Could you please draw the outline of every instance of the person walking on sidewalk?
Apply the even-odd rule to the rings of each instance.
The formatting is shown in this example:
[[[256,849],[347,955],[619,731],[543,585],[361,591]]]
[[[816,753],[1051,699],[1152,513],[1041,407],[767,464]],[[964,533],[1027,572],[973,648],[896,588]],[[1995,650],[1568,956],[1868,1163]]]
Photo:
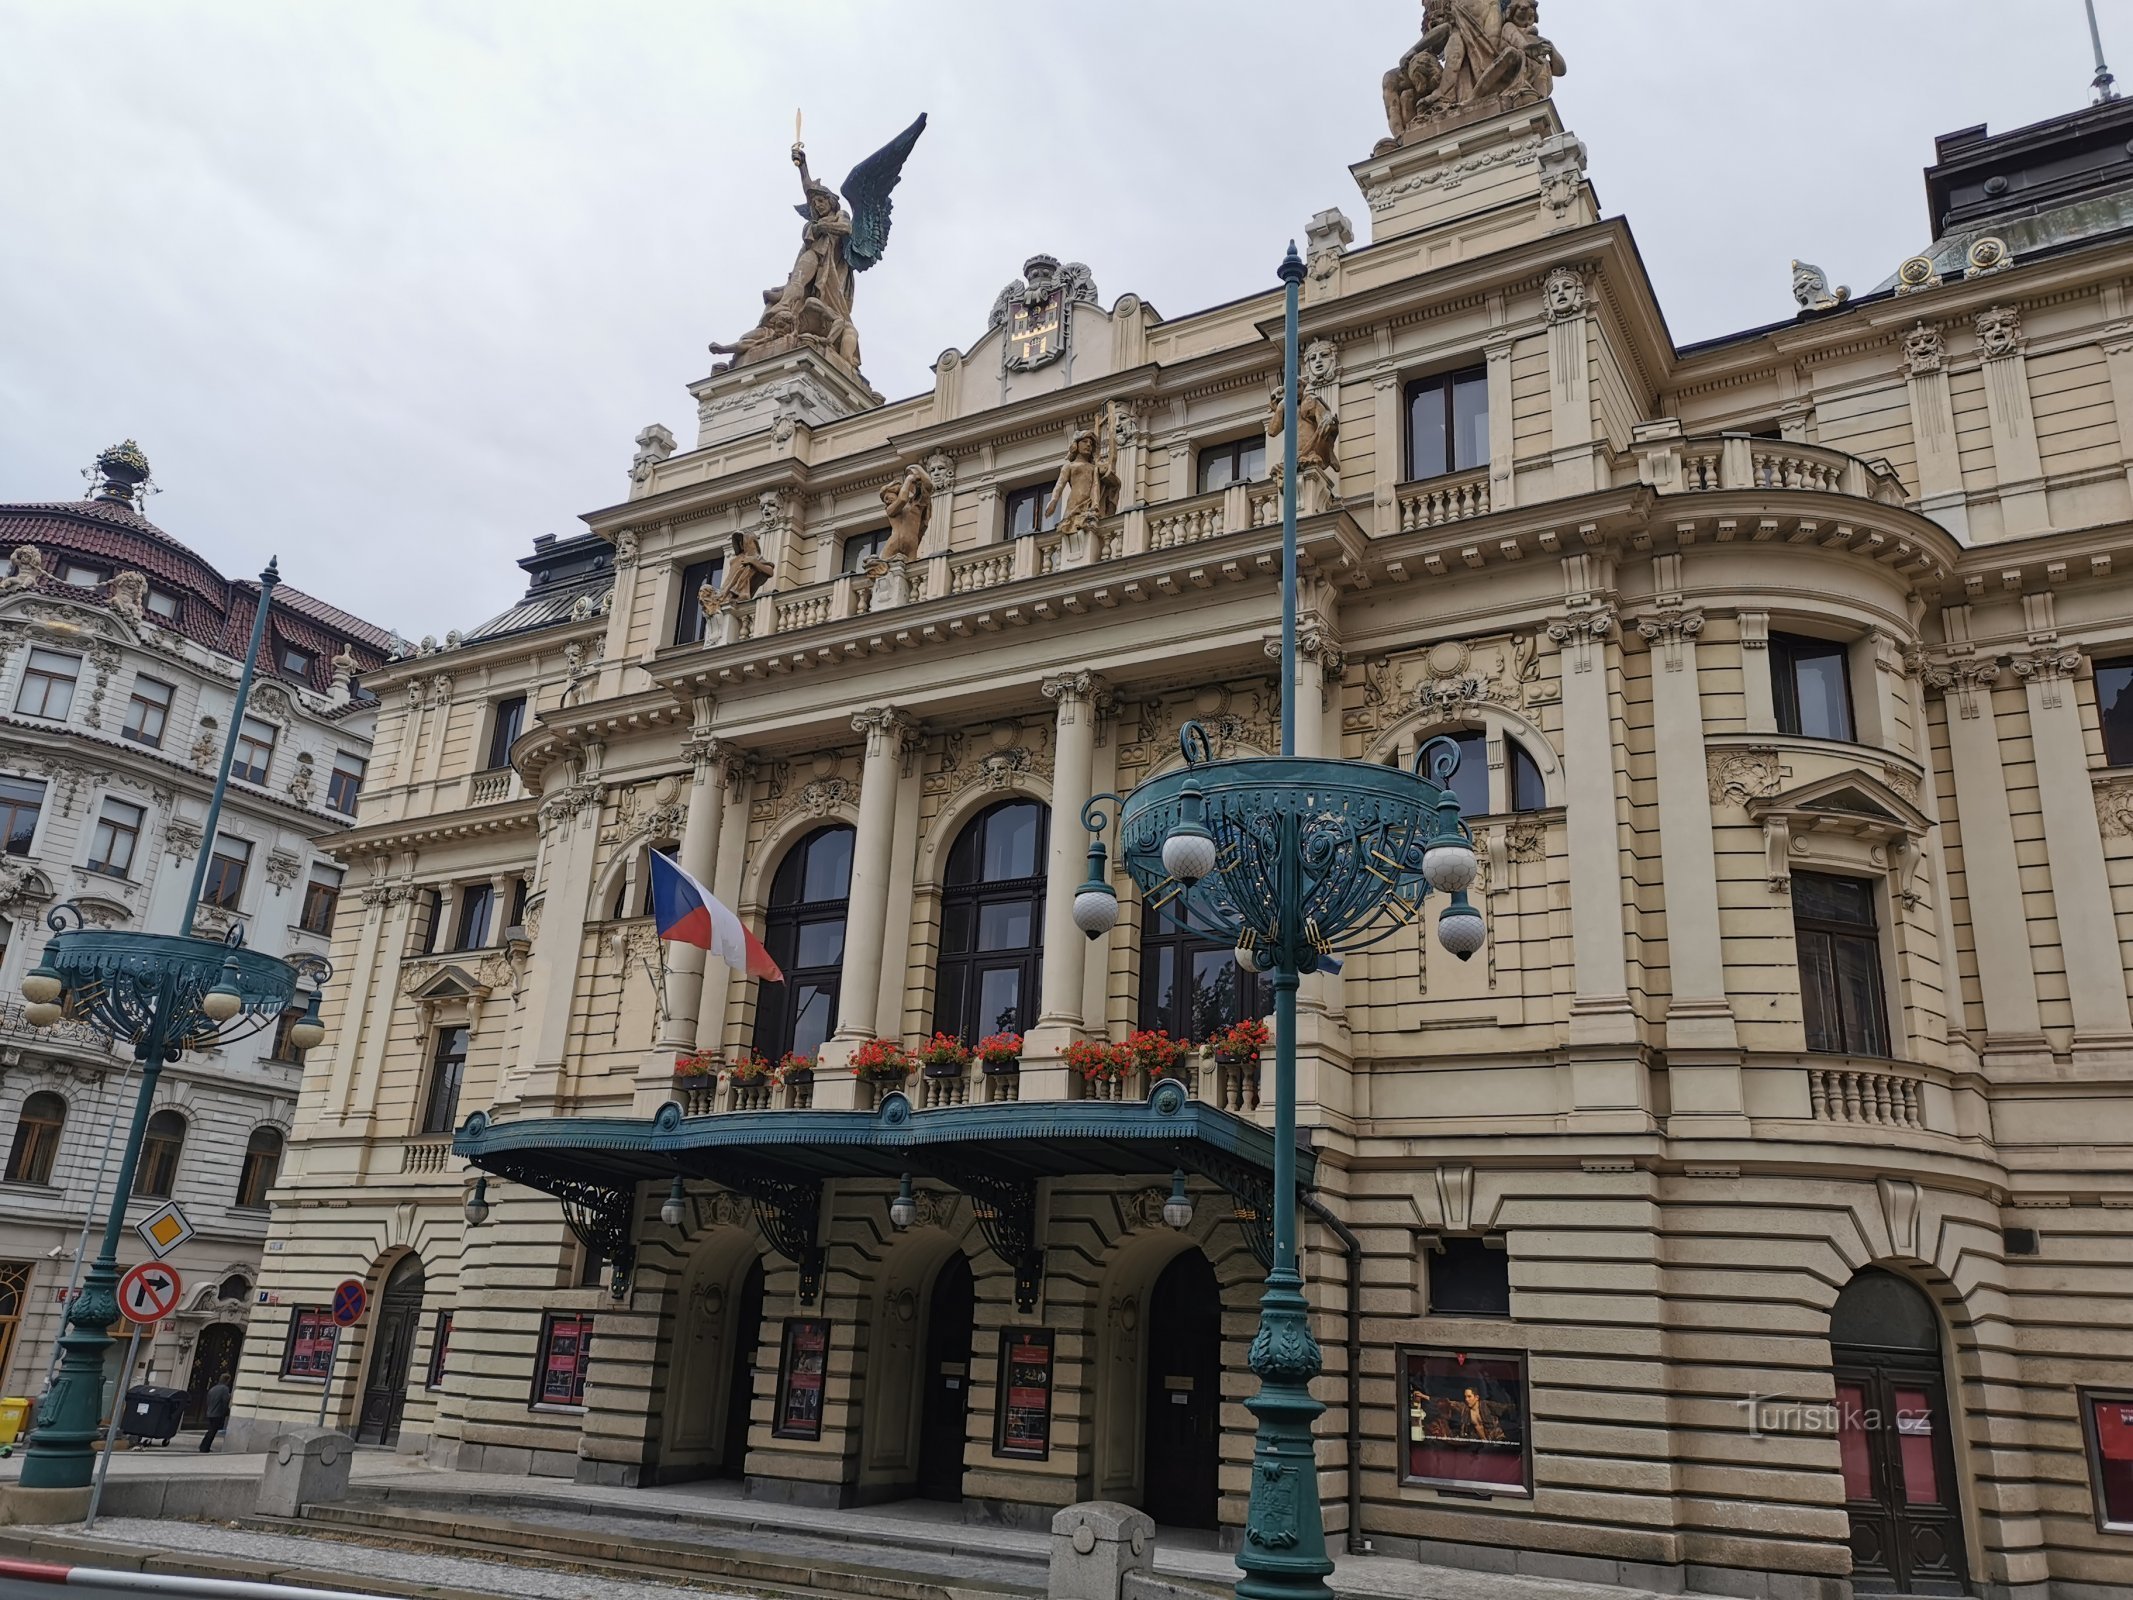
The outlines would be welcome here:
[[[208,1391],[205,1402],[205,1431],[199,1448],[201,1453],[208,1453],[227,1424],[231,1407],[232,1392],[227,1377],[218,1378]]]

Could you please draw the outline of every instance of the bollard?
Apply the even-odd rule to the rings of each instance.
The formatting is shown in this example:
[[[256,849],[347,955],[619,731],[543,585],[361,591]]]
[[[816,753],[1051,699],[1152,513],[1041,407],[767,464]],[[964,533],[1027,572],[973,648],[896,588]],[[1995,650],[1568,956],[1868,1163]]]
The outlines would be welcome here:
[[[1099,1501],[1078,1504],[1062,1510],[1053,1518],[1047,1600],[1121,1600],[1126,1574],[1152,1571],[1156,1526],[1145,1512],[1119,1503]]]
[[[302,1429],[282,1434],[274,1440],[260,1484],[256,1506],[256,1514],[292,1518],[299,1516],[304,1505],[339,1502],[347,1497],[354,1446],[347,1436],[331,1429]]]

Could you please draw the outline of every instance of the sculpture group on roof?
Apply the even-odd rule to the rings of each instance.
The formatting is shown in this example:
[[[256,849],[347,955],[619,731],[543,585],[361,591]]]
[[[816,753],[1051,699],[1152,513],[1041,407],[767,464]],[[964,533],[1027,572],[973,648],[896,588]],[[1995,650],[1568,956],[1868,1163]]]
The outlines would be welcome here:
[[[1555,80],[1569,71],[1561,52],[1538,31],[1538,0],[1425,0],[1421,37],[1383,77],[1383,94],[1389,134],[1376,148],[1380,155],[1452,122],[1493,113],[1550,97]]]

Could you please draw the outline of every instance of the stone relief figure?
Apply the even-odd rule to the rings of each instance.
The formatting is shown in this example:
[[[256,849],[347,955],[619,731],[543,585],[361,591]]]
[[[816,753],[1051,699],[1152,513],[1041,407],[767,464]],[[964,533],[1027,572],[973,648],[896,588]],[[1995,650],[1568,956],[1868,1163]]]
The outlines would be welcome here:
[[[933,493],[931,480],[923,467],[915,464],[906,468],[901,477],[881,491],[881,499],[890,527],[890,533],[881,550],[866,563],[866,572],[877,576],[890,565],[917,559],[930,524]]]
[[[51,575],[37,546],[23,545],[14,548],[10,555],[11,572],[0,578],[0,594],[34,590]]]
[[[765,308],[756,326],[731,344],[711,343],[712,353],[732,356],[731,366],[743,366],[806,347],[833,359],[857,376],[860,360],[859,340],[852,318],[854,276],[881,260],[890,229],[891,192],[900,180],[902,169],[927,121],[923,113],[902,134],[852,169],[842,188],[852,210],[846,212],[836,191],[812,177],[803,145],[796,138],[791,154],[801,180],[803,203],[797,208],[804,222],[801,246],[785,284],[762,292]]]
[[[1076,432],[1043,513],[1048,518],[1059,514],[1059,531],[1073,537],[1088,532],[1097,522],[1117,512],[1122,484],[1117,470],[1118,432],[1115,402],[1107,406],[1094,428]]]
[[[1312,470],[1330,473],[1337,472],[1338,417],[1315,390],[1307,385],[1298,396],[1298,418],[1297,459],[1300,476]],[[1285,429],[1284,393],[1279,383],[1272,388],[1265,428],[1273,477],[1279,479],[1282,465],[1279,441]]]
[[[1852,292],[1848,286],[1840,286],[1832,290],[1828,274],[1822,269],[1795,259],[1792,263],[1792,287],[1796,302],[1803,310],[1820,311],[1833,309],[1848,301]]]
[[[715,619],[723,612],[751,601],[760,586],[774,574],[774,563],[763,553],[760,539],[747,529],[736,529],[732,536],[723,580],[716,590],[706,586],[698,590],[698,605],[707,619]]]
[[[130,570],[116,573],[109,582],[109,599],[112,610],[132,621],[144,621],[145,602],[149,584],[144,574]]]
[[[1425,0],[1421,38],[1381,80],[1389,134],[1375,149],[1380,155],[1458,118],[1488,115],[1550,96],[1556,79],[1570,70],[1560,51],[1538,31],[1538,0]]]

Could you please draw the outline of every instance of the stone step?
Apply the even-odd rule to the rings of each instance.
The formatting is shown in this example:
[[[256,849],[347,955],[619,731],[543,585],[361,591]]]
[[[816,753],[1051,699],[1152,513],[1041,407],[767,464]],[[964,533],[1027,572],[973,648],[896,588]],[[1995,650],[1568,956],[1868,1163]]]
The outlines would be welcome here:
[[[664,1516],[669,1536],[561,1527],[519,1516],[467,1509],[429,1510],[411,1506],[350,1504],[306,1506],[303,1519],[248,1518],[238,1526],[264,1531],[346,1536],[353,1541],[644,1580],[715,1585],[722,1592],[764,1596],[768,1600],[979,1600],[1025,1600],[1043,1594],[1042,1567],[1035,1568],[1039,1581],[1019,1581],[993,1570],[957,1572],[954,1559],[926,1564],[941,1570],[914,1570],[909,1552],[851,1550],[852,1559],[829,1559],[800,1549],[744,1550],[721,1542],[722,1529],[704,1528],[697,1537],[671,1535],[680,1519]]]

